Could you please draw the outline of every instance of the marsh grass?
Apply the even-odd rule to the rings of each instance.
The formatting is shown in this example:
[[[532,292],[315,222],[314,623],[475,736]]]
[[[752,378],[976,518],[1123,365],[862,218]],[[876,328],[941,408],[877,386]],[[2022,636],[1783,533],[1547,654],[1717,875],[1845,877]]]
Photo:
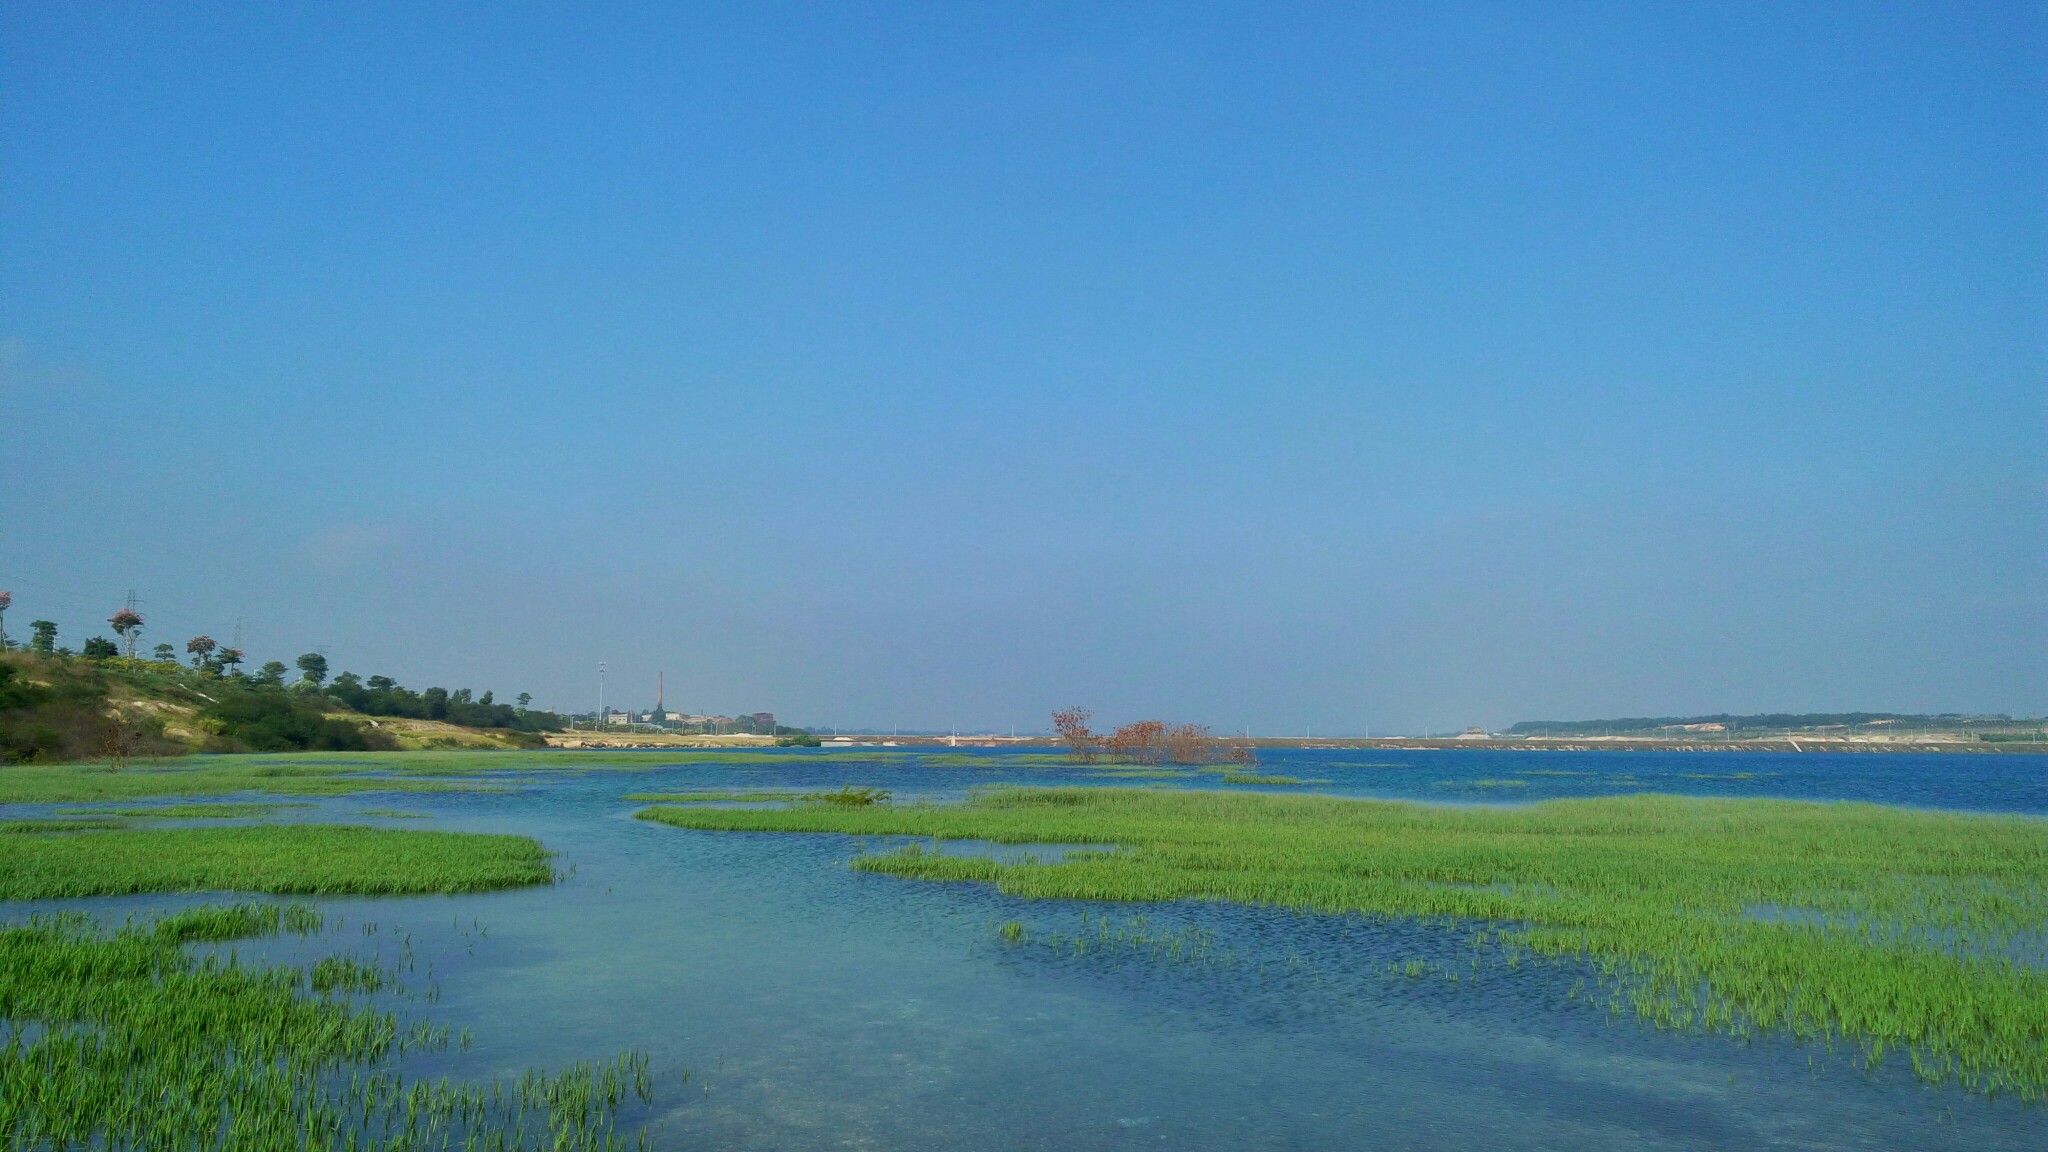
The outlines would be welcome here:
[[[1299,778],[1285,775],[1263,774],[1235,772],[1226,772],[1220,777],[1223,783],[1235,785],[1302,785],[1310,782]]]
[[[59,833],[69,833],[118,829],[125,826],[118,819],[56,819],[27,819],[0,821],[0,834]]]
[[[860,808],[885,805],[891,800],[891,793],[886,790],[870,787],[848,785],[836,790],[805,793],[797,798],[800,803],[846,808]]]
[[[1215,953],[1213,932],[1193,925],[1170,929],[1155,927],[1146,915],[1136,914],[1117,919],[1083,914],[1078,930],[1071,933],[1053,932],[1039,934],[1014,919],[997,927],[997,935],[1009,945],[1036,944],[1075,957],[1143,958],[1156,961],[1199,962],[1210,960]]]
[[[312,804],[304,802],[248,802],[208,803],[200,802],[146,807],[95,807],[61,808],[56,811],[61,815],[117,817],[132,819],[235,819],[267,816],[281,810],[312,808]]]
[[[805,794],[791,791],[758,790],[736,791],[705,791],[630,793],[621,798],[626,801],[677,804],[700,803],[748,803],[791,802],[801,799]]]
[[[449,1031],[421,1020],[411,1023],[355,999],[396,986],[396,973],[344,957],[323,958],[310,969],[249,967],[217,955],[196,956],[182,945],[320,929],[319,913],[303,906],[241,905],[188,910],[152,923],[103,933],[80,915],[40,918],[0,929],[0,1129],[8,1148],[318,1152],[364,1149],[528,1149],[579,1152],[624,1148],[615,1126],[622,1107],[652,1100],[652,1077],[644,1053],[484,1085],[411,1079],[399,1069],[405,1055],[447,1047]]]
[[[317,824],[289,824],[200,828],[101,828],[88,831],[34,831],[0,837],[0,899],[32,899],[172,891],[230,891],[306,894],[468,892],[551,883],[549,853],[528,837]]]
[[[425,792],[499,790],[489,785],[465,781],[423,780],[390,775],[365,775],[369,768],[344,762],[278,763],[247,757],[211,756],[116,771],[103,766],[72,764],[32,764],[0,766],[0,803],[114,803],[161,797],[218,796],[249,792],[289,795],[322,796],[372,792]]]
[[[1527,959],[1590,965],[1611,1008],[1662,1027],[1857,1045],[1871,1063],[1900,1048],[1923,1079],[2037,1100],[2048,1093],[2048,972],[2012,958],[2048,921],[2048,822],[2025,817],[1941,813],[1859,804],[1637,795],[1488,809],[1237,792],[1093,787],[985,791],[964,804],[779,809],[649,808],[643,818],[693,829],[810,832],[1119,846],[1042,863],[908,852],[856,858],[858,870],[919,879],[988,882],[1015,896],[1120,901],[1214,899],[1326,912],[1421,918],[1470,934],[1511,964]],[[1759,905],[1801,912],[1769,921],[1750,914]]]

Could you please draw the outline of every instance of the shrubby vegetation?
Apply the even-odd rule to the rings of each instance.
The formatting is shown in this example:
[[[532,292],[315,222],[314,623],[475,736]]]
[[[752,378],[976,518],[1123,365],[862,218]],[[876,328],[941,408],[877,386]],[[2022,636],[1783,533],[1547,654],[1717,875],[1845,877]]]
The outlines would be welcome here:
[[[110,714],[106,706],[112,674],[103,662],[19,653],[0,653],[0,764],[184,752],[186,745],[165,735],[161,721],[149,717],[124,718]]]
[[[468,688],[451,691],[437,686],[416,692],[398,684],[388,676],[373,675],[366,680],[351,672],[343,672],[321,691],[324,696],[366,715],[436,720],[473,728],[492,728],[534,733],[561,730],[564,724],[554,713],[536,712],[495,701],[493,692],[487,691],[477,698]],[[324,660],[319,671],[325,677]]]
[[[1168,723],[1157,720],[1142,720],[1126,724],[1105,735],[1094,732],[1089,726],[1093,716],[1090,709],[1078,706],[1052,714],[1058,741],[1068,749],[1069,762],[1091,764],[1103,759],[1116,763],[1156,766],[1161,764],[1198,765],[1229,763],[1246,769],[1257,764],[1256,751],[1248,741],[1227,740],[1216,736],[1207,726],[1189,723]]]
[[[273,660],[253,674],[240,673],[241,652],[197,637],[191,645],[192,667],[166,660],[122,657],[111,639],[88,643],[88,656],[69,656],[56,646],[54,629],[40,629],[30,649],[0,652],[0,764],[104,759],[119,765],[132,758],[181,754],[190,751],[243,752],[360,751],[396,749],[396,741],[362,716],[389,716],[443,721],[458,726],[521,734],[530,745],[541,744],[538,733],[562,727],[556,715],[498,703],[489,691],[477,699],[468,689],[413,692],[384,677],[361,678],[345,672],[323,687],[325,664],[315,653],[301,659],[302,679],[286,683],[286,666]]]

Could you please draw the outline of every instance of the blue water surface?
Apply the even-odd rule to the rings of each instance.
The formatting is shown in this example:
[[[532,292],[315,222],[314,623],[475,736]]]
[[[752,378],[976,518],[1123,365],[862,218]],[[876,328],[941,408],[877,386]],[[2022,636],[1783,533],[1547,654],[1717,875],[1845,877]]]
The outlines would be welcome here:
[[[393,1002],[473,1033],[474,1046],[416,1059],[419,1073],[491,1078],[642,1047],[664,1073],[655,1104],[631,1113],[661,1149],[866,1149],[2037,1149],[2048,1146],[2048,1108],[1917,1083],[1902,1057],[1869,1068],[1853,1048],[1660,1032],[1612,1012],[1585,972],[1552,965],[1474,965],[1464,934],[1438,926],[1199,903],[1141,906],[1009,899],[984,886],[918,883],[850,871],[848,858],[888,844],[837,836],[692,832],[635,820],[626,793],[686,789],[884,787],[903,797],[953,798],[995,783],[1105,783],[1099,773],[1023,762],[1001,751],[946,750],[942,767],[908,750],[878,750],[887,760],[808,751],[771,763],[684,763],[650,752],[642,769],[533,773],[512,793],[376,794],[323,799],[279,817],[530,834],[555,851],[566,877],[550,888],[460,897],[322,900],[330,930],[315,939],[240,943],[240,955],[291,961],[339,950],[413,963],[412,984],[438,986],[439,1003]],[[1306,750],[1269,753],[1261,770],[1317,783],[1256,789],[1486,804],[1647,791],[1855,801],[2048,814],[2048,756],[1976,755]],[[2,918],[79,907],[112,921],[192,902],[190,897],[0,904]],[[1218,787],[1215,776],[1134,784]],[[412,810],[432,819],[365,817],[376,809]],[[1012,920],[1027,930],[1013,943],[998,930]],[[49,810],[17,804],[11,818]]]

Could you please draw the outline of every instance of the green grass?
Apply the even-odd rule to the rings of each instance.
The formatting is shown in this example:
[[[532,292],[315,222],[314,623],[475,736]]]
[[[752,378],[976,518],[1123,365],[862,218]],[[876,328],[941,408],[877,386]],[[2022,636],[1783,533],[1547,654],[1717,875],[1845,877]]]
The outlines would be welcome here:
[[[432,814],[401,810],[389,809],[366,809],[361,811],[360,815],[368,817],[388,819],[433,819]]]
[[[24,833],[0,837],[0,899],[30,899],[170,891],[232,891],[295,894],[439,893],[477,891],[549,883],[553,879],[547,851],[526,837],[307,824],[201,828],[156,828]]]
[[[1143,914],[1125,917],[1120,921],[1083,914],[1079,930],[1072,933],[1035,933],[1018,921],[1009,921],[997,928],[997,935],[1008,945],[1032,943],[1075,956],[1134,956],[1167,961],[1198,962],[1210,959],[1214,944],[1213,933],[1193,925],[1176,929],[1155,929]]]
[[[0,821],[0,834],[57,833],[118,829],[124,826],[120,821],[112,819],[28,819]]]
[[[800,799],[804,794],[792,791],[754,790],[743,791],[705,791],[630,793],[621,798],[633,802],[677,804],[702,803],[717,803],[788,802]]]
[[[891,798],[890,791],[874,788],[848,785],[836,790],[803,793],[798,799],[801,804],[820,804],[838,807],[867,807],[887,804]]]
[[[1308,782],[1302,779],[1284,775],[1264,775],[1255,773],[1235,772],[1225,772],[1220,779],[1225,783],[1236,785],[1300,785]]]
[[[99,816],[147,819],[180,819],[207,818],[211,819],[248,818],[267,816],[279,810],[312,807],[311,803],[299,802],[244,803],[214,803],[196,802],[152,807],[86,807],[57,809],[59,815]]]
[[[246,792],[318,796],[371,792],[423,792],[499,790],[480,784],[360,774],[378,766],[329,761],[287,762],[278,757],[204,756],[115,771],[102,766],[73,764],[33,764],[0,766],[0,803],[89,803],[122,802],[161,797],[218,796]]]
[[[2009,958],[2048,925],[2048,822],[2026,817],[1947,814],[1869,805],[1650,796],[1554,801],[1515,808],[1474,809],[1283,794],[1099,788],[996,790],[959,805],[781,809],[649,808],[643,818],[692,829],[838,833],[1116,846],[1114,851],[1071,853],[1056,862],[1014,862],[923,853],[859,857],[860,870],[929,880],[984,881],[1018,896],[1123,901],[1215,899],[1327,912],[1438,919],[1516,957],[1591,963],[1616,1007],[1664,1028],[1701,1028],[1744,1036],[1768,1032],[1858,1044],[1872,1061],[1903,1048],[1921,1077],[2034,1099],[2048,1094],[2048,973]],[[1798,919],[1770,919],[1758,909],[1789,909]]]
[[[152,1149],[320,1152],[365,1148],[545,1149],[574,1152],[627,1147],[614,1133],[621,1105],[652,1100],[646,1056],[629,1052],[611,1061],[487,1085],[410,1079],[399,1070],[404,1056],[447,1047],[449,1031],[349,999],[395,986],[398,974],[346,957],[327,957],[308,969],[244,967],[231,956],[200,959],[181,943],[319,930],[321,917],[309,907],[246,906],[194,909],[147,925],[104,934],[79,915],[0,927],[0,1128],[9,1149]]]

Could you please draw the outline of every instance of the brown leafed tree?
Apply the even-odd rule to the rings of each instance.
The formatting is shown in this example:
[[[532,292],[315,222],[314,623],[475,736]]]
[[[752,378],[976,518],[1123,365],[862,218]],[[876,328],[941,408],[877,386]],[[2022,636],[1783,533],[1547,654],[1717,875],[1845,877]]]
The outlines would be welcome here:
[[[1068,749],[1069,761],[1076,763],[1095,763],[1099,753],[1099,739],[1089,728],[1093,712],[1085,707],[1077,706],[1052,713],[1058,740]]]
[[[1105,745],[1111,759],[1121,762],[1145,765],[1156,765],[1162,762],[1165,752],[1166,724],[1156,720],[1143,720],[1124,725],[1115,730],[1106,740]]]
[[[1216,737],[1207,726],[1190,723],[1180,723],[1166,727],[1162,737],[1166,759],[1178,765],[1201,765],[1219,762],[1223,757],[1223,742]]]

